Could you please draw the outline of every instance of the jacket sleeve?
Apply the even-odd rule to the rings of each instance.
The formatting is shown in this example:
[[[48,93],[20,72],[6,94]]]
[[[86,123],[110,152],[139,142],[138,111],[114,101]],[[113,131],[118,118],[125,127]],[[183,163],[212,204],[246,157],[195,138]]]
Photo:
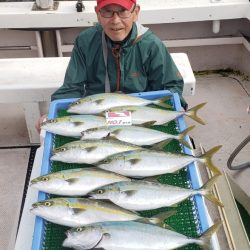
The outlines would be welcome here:
[[[84,54],[79,46],[79,39],[77,38],[74,46],[68,66],[66,72],[64,80],[63,85],[52,94],[51,99],[52,101],[58,99],[79,98],[85,95],[85,85],[87,78],[86,66],[85,62],[85,58]]]
[[[183,88],[184,83],[182,77],[165,45],[159,40],[158,40],[152,48],[150,59],[151,57],[150,64],[148,74],[148,78],[149,84],[153,90],[159,90],[163,89],[168,90],[174,93],[178,93],[179,95],[182,106],[186,109],[187,108],[187,104],[182,96]]]

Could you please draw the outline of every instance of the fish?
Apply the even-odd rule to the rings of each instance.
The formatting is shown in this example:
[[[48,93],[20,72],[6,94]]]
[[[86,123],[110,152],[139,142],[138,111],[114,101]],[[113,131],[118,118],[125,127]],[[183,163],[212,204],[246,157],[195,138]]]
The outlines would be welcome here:
[[[69,116],[65,116],[51,119],[47,120],[41,124],[41,128],[47,131],[58,135],[74,137],[81,137],[81,132],[87,129],[94,128],[107,125],[106,120],[104,117],[97,116],[91,115],[73,115]]]
[[[170,250],[179,248],[193,243],[199,245],[204,249],[211,250],[211,237],[220,227],[222,223],[219,221],[213,225],[198,238],[194,238],[186,236],[177,232],[150,224],[145,224],[133,221],[125,221],[121,222],[104,222],[96,223],[81,227],[71,229],[66,232],[66,238],[63,242],[63,247],[69,247],[77,250],[92,249],[96,249],[115,250],[119,249],[126,250]]]
[[[94,223],[106,221],[139,221],[145,223],[150,223],[165,226],[164,220],[175,213],[175,211],[170,211],[161,213],[157,216],[149,218],[143,217],[137,213],[122,208],[116,205],[106,201],[102,201],[92,200],[85,198],[67,197],[59,197],[61,198],[56,198],[39,201],[32,204],[31,213],[32,213],[46,220],[56,224],[71,227],[78,227]]]
[[[97,114],[104,111],[104,110],[115,107],[132,105],[139,106],[143,106],[151,104],[153,104],[167,108],[171,108],[171,106],[164,103],[165,101],[170,99],[172,97],[170,96],[166,96],[162,98],[154,100],[149,100],[142,98],[120,93],[100,93],[102,94],[97,94],[81,98],[70,104],[67,110],[68,113],[85,114]]]
[[[96,128],[91,128],[81,132],[82,135],[81,140],[88,139],[94,139],[113,138],[122,141],[140,146],[148,146],[164,141],[170,141],[174,139],[179,141],[183,144],[188,146],[190,149],[190,145],[185,141],[185,137],[189,131],[190,131],[196,126],[191,126],[179,134],[178,135],[174,135],[163,132],[157,130],[139,126],[135,126],[104,126]]]
[[[212,156],[223,146],[221,145],[214,147],[205,153],[199,156],[195,156],[182,153],[178,153],[166,152],[158,150],[142,149],[136,150],[132,150],[125,152],[119,153],[109,156],[95,164],[95,166],[102,169],[120,174],[124,176],[135,178],[141,178],[153,176],[170,173],[174,173],[194,162],[201,163],[209,168],[214,174],[219,175],[221,174],[220,170],[214,165],[212,161]]]
[[[116,182],[123,181],[129,181],[130,179],[126,177],[110,172],[92,167],[87,168],[80,168],[70,169],[59,171],[45,175],[40,176],[31,180],[30,187],[37,189],[44,192],[57,195],[70,196],[83,196],[95,189],[102,186]]]
[[[141,147],[135,145],[122,142],[118,140],[106,139],[108,140],[79,140],[67,143],[59,147],[54,150],[50,160],[54,161],[58,161],[68,163],[77,163],[82,164],[80,163],[92,164],[97,162],[113,154],[126,151],[140,149]]]
[[[98,115],[105,116],[107,111],[108,112],[122,112],[127,111],[131,112],[131,121],[133,125],[144,124],[148,122],[154,122],[153,125],[164,125],[173,120],[184,115],[189,117],[199,123],[205,126],[205,122],[199,117],[197,115],[198,110],[202,108],[206,103],[201,103],[190,109],[186,111],[178,111],[162,109],[150,107],[142,106],[133,106],[117,107],[108,109]]]
[[[198,194],[203,196],[213,202],[218,206],[223,207],[222,202],[217,199],[212,193],[211,190],[215,182],[218,178],[218,176],[214,176],[205,184],[200,188],[196,190],[194,189],[188,189],[170,185],[162,184],[156,181],[133,180],[131,181],[123,181],[107,185],[90,192],[88,195],[92,198],[96,199],[109,200],[115,204],[125,209],[138,211],[142,211],[156,209],[164,207],[170,207],[180,203],[190,197]]]

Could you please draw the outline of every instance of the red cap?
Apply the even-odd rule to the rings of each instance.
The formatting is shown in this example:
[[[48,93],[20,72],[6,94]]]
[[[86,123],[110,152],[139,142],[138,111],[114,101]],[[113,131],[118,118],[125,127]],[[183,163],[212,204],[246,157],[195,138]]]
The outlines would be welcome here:
[[[97,0],[97,4],[96,11],[98,11],[102,8],[106,6],[111,4],[115,4],[119,5],[128,10],[130,10],[135,3],[136,5],[136,0]]]

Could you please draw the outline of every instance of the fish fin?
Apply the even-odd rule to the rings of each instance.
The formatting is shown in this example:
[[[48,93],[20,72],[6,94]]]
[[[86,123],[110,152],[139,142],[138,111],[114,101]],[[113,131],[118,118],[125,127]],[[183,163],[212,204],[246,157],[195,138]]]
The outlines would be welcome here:
[[[141,159],[139,158],[133,158],[135,159],[130,159],[129,162],[133,165],[134,165],[141,161]]]
[[[169,122],[165,122],[167,123],[159,124],[162,126],[167,126]]]
[[[75,127],[80,126],[84,124],[84,122],[73,122],[73,124]]]
[[[93,147],[86,147],[85,149],[87,152],[91,152],[95,150],[97,147],[95,146],[91,146]]]
[[[143,178],[143,181],[154,182],[155,183],[159,183],[158,178],[160,178],[158,177],[162,175],[156,175],[158,176],[152,176]]]
[[[79,178],[71,178],[64,181],[68,182],[69,184],[73,184],[77,182],[78,180],[79,182]]]
[[[95,114],[96,116],[105,117],[106,116],[106,112],[108,112],[108,110],[104,110],[106,111],[103,111],[97,114]]]
[[[199,159],[201,159],[205,161],[207,167],[216,175],[221,175],[221,171],[214,165],[211,159],[214,154],[223,146],[221,145],[217,145],[219,146],[216,146],[211,149],[204,154],[199,157]]]
[[[216,175],[214,176],[210,179],[199,189],[201,192],[204,191],[204,194],[205,198],[206,198],[215,204],[221,207],[224,207],[223,203],[218,199],[216,198],[212,192],[212,188],[213,186],[217,180],[219,176],[220,175]]]
[[[179,142],[184,146],[190,149],[194,149],[193,148],[185,139],[179,139]]]
[[[181,144],[182,144],[187,147],[187,148],[192,149],[192,146],[185,140],[185,136],[187,136],[187,134],[196,126],[194,125],[192,126],[191,126],[186,129],[180,133],[178,137]]]
[[[120,192],[126,194],[126,196],[129,196],[127,197],[132,196],[138,191],[136,190],[128,190]]]
[[[141,124],[136,124],[137,127],[144,127],[148,128],[152,126],[157,122],[155,121],[148,121],[150,122],[145,122]]]
[[[168,108],[172,108],[172,106],[168,104],[165,103],[165,102],[170,100],[171,98],[171,96],[165,96],[161,98],[154,101],[153,100],[153,104],[154,104],[161,107]]]
[[[178,203],[174,204],[173,204],[168,207],[177,208],[178,207]]]
[[[176,214],[178,212],[175,210],[170,210],[166,212],[162,212],[150,218],[148,218],[150,223],[155,224],[157,225],[165,228],[167,224],[165,222],[166,219]]]
[[[151,121],[146,122],[139,124],[138,124],[135,126],[148,127],[152,126],[158,121],[153,120]]]
[[[123,129],[120,128],[116,129],[108,134],[110,135],[108,136],[112,137],[116,137],[116,135],[120,135],[119,134],[122,130]]]
[[[173,231],[177,231],[175,229],[170,226],[170,225],[165,223],[163,226],[163,228]]]
[[[200,244],[203,248],[203,249],[207,250],[211,250],[212,249],[210,241],[211,241],[211,239],[212,235],[218,231],[222,224],[222,222],[221,221],[217,222],[217,223],[213,225],[201,235],[198,239],[202,241],[201,242]]]
[[[212,202],[217,205],[221,207],[224,207],[224,204],[211,193],[212,194],[206,194],[205,197]]]
[[[72,208],[72,209],[74,213],[75,214],[79,214],[87,210],[83,209],[84,208]]]
[[[100,104],[105,100],[104,98],[100,98],[100,99],[95,101],[95,103],[99,105]]]
[[[157,150],[163,150],[165,146],[169,144],[171,140],[172,141],[174,139],[171,138],[169,138],[165,140],[155,144],[150,147],[150,149]]]
[[[188,116],[197,122],[203,125],[205,125],[205,123],[201,118],[197,116],[197,111],[203,107],[206,103],[203,103],[199,104],[185,112],[184,114]]]

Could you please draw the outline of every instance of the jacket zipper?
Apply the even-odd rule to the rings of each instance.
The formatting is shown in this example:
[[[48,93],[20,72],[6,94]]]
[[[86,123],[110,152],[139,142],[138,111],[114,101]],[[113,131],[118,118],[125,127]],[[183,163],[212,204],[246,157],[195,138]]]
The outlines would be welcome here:
[[[116,45],[116,47],[112,49],[113,54],[116,59],[117,73],[116,87],[116,91],[120,91],[120,80],[121,76],[120,69],[120,45]]]

